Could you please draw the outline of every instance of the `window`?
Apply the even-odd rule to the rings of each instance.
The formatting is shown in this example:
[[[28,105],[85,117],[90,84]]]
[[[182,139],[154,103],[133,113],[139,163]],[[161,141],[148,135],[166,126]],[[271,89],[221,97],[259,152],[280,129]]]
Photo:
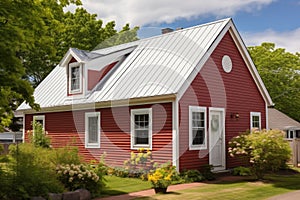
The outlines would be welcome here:
[[[69,68],[69,92],[70,94],[81,93],[82,83],[82,72],[81,65],[78,63],[70,63]]]
[[[85,114],[85,147],[88,148],[100,148],[100,112],[89,112]]]
[[[45,115],[35,115],[37,116],[33,116],[33,121],[36,122],[40,123],[43,127],[44,131],[45,129]]]
[[[293,139],[294,137],[294,130],[287,130],[287,133],[286,138],[289,139]]]
[[[250,112],[250,130],[257,129],[259,129],[260,131],[261,127],[261,113],[259,112]]]
[[[206,149],[207,147],[206,142],[207,138],[206,127],[206,109],[205,107],[191,106],[189,108],[189,149],[191,150],[195,150]]]
[[[151,149],[152,147],[152,111],[151,107],[146,109],[135,109],[131,110],[131,148],[134,149],[143,148],[147,148]]]

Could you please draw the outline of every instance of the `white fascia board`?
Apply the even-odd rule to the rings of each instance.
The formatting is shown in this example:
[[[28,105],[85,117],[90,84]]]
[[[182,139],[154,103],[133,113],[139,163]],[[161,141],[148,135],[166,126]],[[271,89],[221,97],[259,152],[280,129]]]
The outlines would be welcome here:
[[[74,57],[75,58],[77,62],[82,63],[84,63],[84,61],[83,61],[73,52],[71,48],[70,48],[64,56],[62,60],[60,61],[59,66],[64,67],[68,64],[72,57]]]

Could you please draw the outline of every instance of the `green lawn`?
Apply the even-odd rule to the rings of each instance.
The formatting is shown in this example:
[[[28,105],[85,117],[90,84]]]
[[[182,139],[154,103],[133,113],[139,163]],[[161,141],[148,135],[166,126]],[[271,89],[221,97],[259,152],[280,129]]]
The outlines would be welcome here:
[[[141,179],[133,178],[122,178],[114,176],[105,176],[106,181],[107,179],[106,186],[102,192],[101,197],[117,195],[129,193],[139,191],[150,189],[151,189],[151,183],[147,181],[142,181]]]
[[[193,188],[171,192],[164,194],[160,194],[149,197],[139,198],[135,198],[138,200],[153,200],[194,199],[198,200],[202,199],[211,200],[228,200],[232,199],[247,200],[257,199],[255,200],[264,199],[273,196],[291,191],[300,189],[300,173],[296,174],[284,175],[270,175],[266,176],[264,181],[248,181],[240,181],[207,182],[206,184]],[[151,184],[149,182],[138,179],[128,178],[121,178],[113,176],[106,176],[107,186],[102,193],[101,197],[123,194],[149,189],[151,188]]]
[[[137,200],[152,200],[191,199],[202,200],[200,199],[211,200],[224,200],[237,199],[242,200],[265,199],[269,197],[295,190],[300,190],[300,174],[296,174],[294,175],[271,175],[267,176],[265,181],[251,181],[229,182],[209,183],[202,186],[197,187],[189,189],[172,192],[165,194],[161,194],[150,197],[142,198],[137,198]]]

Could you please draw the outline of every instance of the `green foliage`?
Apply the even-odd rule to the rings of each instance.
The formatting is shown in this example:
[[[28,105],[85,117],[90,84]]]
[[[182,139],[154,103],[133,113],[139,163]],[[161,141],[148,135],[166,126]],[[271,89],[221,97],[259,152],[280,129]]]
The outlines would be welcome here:
[[[54,149],[53,150],[53,154],[52,163],[54,163],[54,165],[65,164],[73,164],[77,165],[81,163],[82,163],[82,156],[81,158],[78,151],[78,147],[70,146],[68,145],[66,146]]]
[[[78,165],[71,164],[71,165],[67,164],[65,165],[59,165],[56,167],[56,171],[59,179],[64,185],[65,187],[71,191],[82,188],[89,190],[94,196],[98,194],[103,186],[103,182],[102,181],[99,177],[93,170],[82,164]]]
[[[38,122],[34,121],[32,123],[33,129],[32,131],[28,131],[27,133],[30,137],[31,143],[32,143],[35,145],[33,146],[45,148],[50,148],[50,139],[47,135],[47,132],[44,130],[43,125]]]
[[[3,144],[0,144],[0,156],[1,154],[4,150],[4,148]]]
[[[244,167],[241,166],[234,168],[232,172],[233,175],[238,176],[250,176],[251,174],[251,169],[247,167]]]
[[[215,178],[215,176],[213,172],[212,173],[213,167],[212,165],[203,165],[200,170],[200,171],[202,175],[205,179],[206,180],[214,180]]]
[[[39,110],[39,105],[34,103],[33,90],[32,84],[35,88],[59,62],[70,47],[76,47],[85,50],[91,50],[108,38],[117,34],[115,27],[115,22],[110,22],[103,26],[103,22],[97,19],[95,14],[91,14],[82,8],[78,8],[74,13],[64,13],[63,8],[70,4],[81,5],[81,0],[24,0],[20,1],[8,0],[1,0],[0,3],[0,98],[0,131],[5,127],[10,125],[14,110],[24,101],[30,105],[33,109]],[[137,27],[132,30],[128,35],[123,35],[124,30],[129,30],[129,26],[125,25],[118,38],[111,44],[120,44],[120,41],[127,42],[132,41],[137,39]]]
[[[293,54],[285,51],[285,49],[279,48],[275,48],[275,44],[271,43],[263,43],[259,46],[249,47],[248,49],[251,56],[255,64],[262,79],[266,86],[275,104],[275,108],[283,112],[298,121],[300,121],[300,57],[300,53]]]
[[[35,147],[31,144],[19,144],[21,145],[10,146],[10,154],[12,157],[12,161],[9,165],[9,172],[6,174],[11,182],[8,183],[11,188],[11,190],[6,191],[7,195],[10,199],[27,199],[33,196],[42,196],[46,197],[49,192],[62,192],[64,188],[62,184],[57,180],[55,171],[52,165],[49,163],[48,154],[47,154],[50,150],[39,147]]]
[[[291,154],[291,150],[288,142],[283,139],[283,135],[284,133],[278,130],[271,130],[269,131],[265,130],[260,131],[256,131],[244,133],[239,136],[233,138],[229,143],[229,147],[228,151],[232,157],[236,156],[240,156],[243,158],[247,158],[251,167],[252,172],[258,179],[262,179],[266,172],[270,170],[275,171],[286,165],[286,163],[290,158]]]
[[[199,170],[189,170],[185,171],[184,170],[181,174],[180,172],[180,176],[184,181],[185,183],[194,182],[200,182],[206,179],[205,178],[202,174],[201,174]]]
[[[174,181],[174,176],[178,175],[177,174],[175,167],[176,166],[173,166],[169,163],[167,163],[158,168],[152,173],[148,174],[148,181],[150,181],[154,189],[155,188],[167,188],[170,184],[171,186],[173,179]]]

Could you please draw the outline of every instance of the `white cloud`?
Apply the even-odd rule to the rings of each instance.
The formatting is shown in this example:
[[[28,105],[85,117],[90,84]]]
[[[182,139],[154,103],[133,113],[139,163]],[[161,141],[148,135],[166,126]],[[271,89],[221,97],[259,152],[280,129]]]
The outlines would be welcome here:
[[[100,19],[106,22],[114,20],[117,24],[118,28],[126,23],[129,23],[133,26],[142,26],[148,24],[158,24],[164,22],[171,23],[180,18],[189,19],[201,16],[216,16],[218,19],[226,16],[231,16],[241,10],[249,12],[255,11],[266,5],[267,5],[277,0],[222,0],[224,1],[216,0],[140,0],[82,0],[84,9],[85,8],[91,13],[96,13]]]
[[[295,53],[296,52],[300,52],[300,48],[299,44],[300,38],[300,28],[290,31],[282,32],[278,32],[271,30],[267,30],[263,32],[257,33],[241,33],[243,39],[247,46],[255,46],[259,45],[263,42],[270,42],[275,43],[276,47],[279,48],[284,48],[287,50],[286,51]]]

